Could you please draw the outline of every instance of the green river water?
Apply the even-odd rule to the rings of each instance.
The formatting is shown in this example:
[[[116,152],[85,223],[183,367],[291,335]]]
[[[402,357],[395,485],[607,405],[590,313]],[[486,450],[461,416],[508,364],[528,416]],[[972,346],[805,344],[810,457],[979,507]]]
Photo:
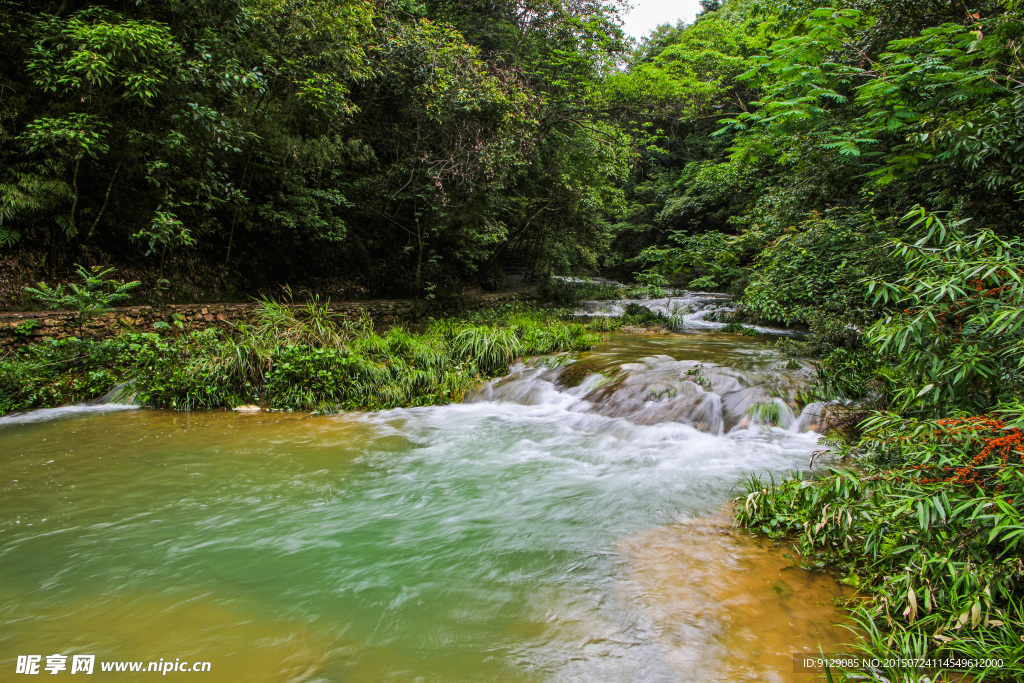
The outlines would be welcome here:
[[[102,680],[315,681],[808,681],[792,671],[792,655],[847,639],[830,600],[840,589],[825,577],[793,568],[782,550],[729,528],[722,510],[747,473],[805,468],[818,435],[791,429],[728,425],[712,432],[638,413],[618,394],[584,396],[595,371],[641,377],[659,410],[673,402],[681,375],[679,361],[699,361],[745,388],[772,377],[771,395],[780,395],[800,380],[764,341],[706,332],[681,335],[614,336],[576,364],[546,374],[525,367],[459,405],[331,416],[267,413],[179,413],[110,406],[77,407],[0,418],[0,680],[13,680],[17,655],[95,654],[98,660],[199,660],[212,662],[209,674],[93,674]],[[722,401],[709,390],[707,406]]]

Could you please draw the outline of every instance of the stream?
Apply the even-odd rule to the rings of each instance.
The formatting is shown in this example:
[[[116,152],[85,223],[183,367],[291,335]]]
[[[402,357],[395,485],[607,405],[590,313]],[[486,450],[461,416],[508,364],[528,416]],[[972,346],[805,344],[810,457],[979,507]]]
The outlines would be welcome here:
[[[792,656],[850,640],[831,601],[843,591],[829,578],[793,567],[789,551],[729,527],[727,506],[749,474],[805,469],[818,440],[815,405],[801,410],[797,394],[811,380],[810,366],[787,364],[766,339],[725,334],[698,323],[682,334],[614,335],[576,360],[562,355],[515,365],[506,377],[483,384],[460,405],[323,416],[282,413],[172,412],[108,405],[70,407],[0,418],[0,679],[11,674],[17,654],[96,654],[98,660],[201,660],[212,662],[210,674],[168,674],[165,680],[289,681],[802,681],[812,676],[793,672]],[[96,671],[97,678],[132,679]]]

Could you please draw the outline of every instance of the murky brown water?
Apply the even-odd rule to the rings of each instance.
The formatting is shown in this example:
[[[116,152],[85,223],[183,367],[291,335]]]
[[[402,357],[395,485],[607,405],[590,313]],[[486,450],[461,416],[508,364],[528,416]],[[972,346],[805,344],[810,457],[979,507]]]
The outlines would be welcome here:
[[[818,652],[819,643],[826,653],[841,652],[853,634],[840,626],[845,614],[835,606],[834,599],[850,593],[828,576],[796,568],[789,548],[750,535],[729,525],[724,515],[718,518],[700,519],[659,528],[627,538],[617,545],[626,565],[626,592],[647,618],[678,680],[711,682],[746,681],[786,682],[814,680],[813,674],[793,672],[793,654]]]
[[[792,568],[784,552],[731,529],[719,519],[686,522],[720,509],[749,471],[779,472],[805,466],[816,435],[762,426],[711,434],[679,421],[652,423],[608,413],[569,389],[532,376],[518,379],[531,401],[488,401],[433,408],[335,416],[75,410],[0,421],[0,680],[12,678],[18,654],[96,654],[98,660],[204,660],[213,664],[208,674],[167,674],[165,680],[268,681],[649,681],[806,680],[792,674],[792,655],[847,639],[830,601],[842,591],[828,578]],[[609,371],[659,355],[656,372],[679,374],[679,362],[713,363],[746,384],[785,368],[767,345],[726,336],[671,336],[654,338],[616,337],[582,361],[588,371]],[[97,674],[97,680],[134,680],[133,674]]]

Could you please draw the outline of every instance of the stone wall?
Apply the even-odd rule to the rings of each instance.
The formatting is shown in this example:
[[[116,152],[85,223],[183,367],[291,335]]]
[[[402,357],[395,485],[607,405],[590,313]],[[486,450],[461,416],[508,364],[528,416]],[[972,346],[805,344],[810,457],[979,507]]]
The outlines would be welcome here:
[[[228,329],[235,323],[250,319],[260,304],[254,303],[185,304],[120,307],[85,322],[81,330],[81,336],[88,338],[104,338],[114,336],[122,331],[155,332],[154,323],[163,322],[173,325],[177,320],[189,331],[215,327]],[[0,347],[8,347],[49,338],[62,338],[80,335],[75,312],[68,311],[24,311],[20,312],[0,312]],[[352,320],[366,312],[376,324],[385,326],[412,319],[414,302],[410,300],[369,300],[363,301],[331,302],[329,308],[332,313]],[[447,309],[478,310],[513,301],[533,298],[528,294],[501,294],[466,295],[457,302],[448,302],[444,307],[434,306],[425,311],[425,315],[436,315]]]

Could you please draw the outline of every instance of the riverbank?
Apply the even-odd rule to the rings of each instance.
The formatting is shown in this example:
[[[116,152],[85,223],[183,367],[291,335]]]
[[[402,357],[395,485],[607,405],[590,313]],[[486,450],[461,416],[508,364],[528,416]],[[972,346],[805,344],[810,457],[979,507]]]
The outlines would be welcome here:
[[[238,323],[252,323],[264,308],[260,300],[244,303],[198,303],[116,307],[84,320],[74,311],[37,310],[17,311],[0,311],[0,349],[48,339],[64,339],[74,337],[85,339],[106,339],[125,332],[144,333],[172,329],[182,332],[201,331],[212,327],[230,332]],[[357,320],[366,315],[378,325],[389,325],[414,318],[483,310],[537,299],[536,291],[523,291],[467,294],[444,302],[416,302],[411,299],[378,299],[335,301],[317,299],[316,304],[336,319]],[[281,304],[293,311],[301,311],[308,303],[287,301]]]
[[[101,399],[134,402],[144,406],[191,410],[256,405],[272,409],[326,412],[434,405],[460,401],[468,388],[481,379],[502,375],[516,358],[589,349],[605,333],[622,330],[645,334],[664,334],[683,323],[683,316],[670,316],[633,304],[616,315],[578,316],[568,309],[546,308],[519,300],[513,294],[479,296],[472,306],[455,315],[410,325],[386,314],[409,309],[411,302],[378,302],[378,308],[364,309],[362,302],[322,303],[315,299],[302,304],[264,300],[239,308],[235,303],[200,309],[191,320],[138,318],[121,323],[116,313],[74,328],[47,326],[42,331],[61,330],[59,338],[13,331],[19,339],[0,354],[0,413],[53,407]],[[690,307],[706,305],[694,300]]]
[[[266,300],[252,311],[250,322],[189,332],[166,324],[164,334],[125,332],[109,338],[49,340],[16,348],[0,361],[0,413],[89,401],[114,391],[113,400],[130,400],[141,405],[187,410],[234,407],[253,404],[275,409],[327,412],[437,404],[460,400],[467,389],[478,379],[504,373],[516,357],[589,349],[600,338],[581,324],[560,320],[555,313],[515,306],[429,322],[421,333],[395,327],[379,332],[367,313],[356,319],[338,316],[327,306],[312,302],[299,308]]]
[[[834,671],[837,680],[922,681],[996,681],[1009,683],[1024,680],[1024,438],[1024,422],[1019,408],[989,415],[916,421],[877,415],[860,426],[864,431],[855,448],[843,447],[840,452],[856,458],[856,469],[830,469],[828,475],[811,479],[796,473],[776,482],[753,477],[747,484],[747,494],[735,501],[736,522],[756,533],[796,543],[806,567],[831,571],[837,578],[858,590],[862,598],[854,603],[852,615],[865,635],[854,654],[879,663]]]

